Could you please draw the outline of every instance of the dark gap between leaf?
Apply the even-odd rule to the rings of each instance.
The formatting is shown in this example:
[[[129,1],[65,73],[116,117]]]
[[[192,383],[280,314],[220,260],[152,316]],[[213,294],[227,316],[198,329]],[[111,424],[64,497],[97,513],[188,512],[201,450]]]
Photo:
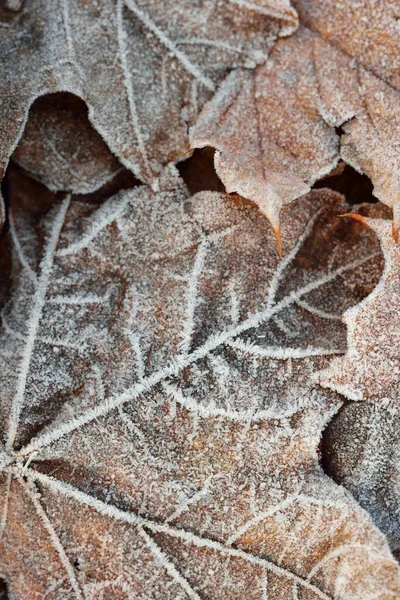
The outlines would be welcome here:
[[[178,163],[177,166],[179,173],[186,184],[191,195],[201,191],[213,191],[225,193],[226,189],[217,174],[214,167],[214,159],[215,149],[210,147],[204,147],[206,148],[196,149],[190,157]]]
[[[6,581],[3,577],[0,576],[0,600],[7,600],[11,598],[12,597],[9,591],[9,587]]]
[[[72,565],[75,570],[80,571],[80,563],[79,558],[75,558],[77,559],[73,560]],[[1,596],[0,599],[1,600]]]
[[[37,98],[32,105],[33,106],[45,109],[53,107],[60,111],[66,110],[74,114],[75,116],[80,115],[88,115],[88,109],[86,103],[79,97],[69,92],[55,92],[57,93],[46,94]]]
[[[341,412],[352,402],[342,397],[344,403],[326,425],[322,433],[318,449],[318,454],[320,458],[320,464],[325,474],[329,476],[333,481],[341,486],[340,477],[337,477],[337,473],[332,464],[332,445],[336,438],[332,439],[331,432]]]
[[[77,119],[86,122],[88,130],[92,131],[94,136],[98,139],[99,148],[108,153],[117,166],[115,175],[95,191],[85,194],[74,194],[71,199],[93,203],[100,203],[115,194],[121,190],[129,189],[141,185],[141,182],[135,177],[133,173],[123,166],[117,158],[111,151],[106,143],[89,121],[88,114],[88,108],[86,104],[80,97],[68,92],[58,92],[41,96],[35,100],[30,109],[30,113],[38,114],[45,114],[49,112],[61,115],[68,115],[63,117],[73,122]],[[10,165],[17,162],[18,158],[18,147],[11,158]],[[34,178],[35,176],[25,170],[26,173]],[[69,192],[66,188],[63,192]],[[29,124],[29,116],[27,124]]]
[[[375,203],[379,201],[373,194],[373,185],[370,179],[365,175],[358,173],[355,169],[341,161],[333,170],[330,174],[318,181],[313,185],[313,189],[326,188],[336,191],[344,195],[348,204]]]

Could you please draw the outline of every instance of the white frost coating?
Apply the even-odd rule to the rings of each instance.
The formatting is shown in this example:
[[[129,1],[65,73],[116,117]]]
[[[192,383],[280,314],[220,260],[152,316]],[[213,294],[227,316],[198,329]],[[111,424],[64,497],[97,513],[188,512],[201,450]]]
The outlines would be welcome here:
[[[16,392],[13,401],[10,417],[6,446],[8,451],[11,451],[15,439],[21,411],[23,405],[25,392],[35,341],[38,333],[39,325],[45,300],[56,248],[70,200],[70,196],[68,196],[62,203],[53,223],[53,228],[45,250],[44,256],[40,265],[40,276],[38,280],[37,287],[32,304],[32,309],[28,320],[27,327],[28,333],[18,376]]]
[[[236,325],[238,324],[240,319],[239,300],[234,287],[234,283],[231,281],[229,285],[229,290],[231,302],[231,319],[232,325]]]
[[[126,41],[127,37],[123,23],[123,11],[125,3],[124,0],[117,0],[117,30],[119,50],[119,55],[124,75],[124,83],[127,96],[132,127],[138,143],[138,146],[145,169],[146,175],[151,177],[151,170],[145,144],[141,130],[136,106],[136,102],[134,94],[134,88],[131,74],[128,63]]]
[[[263,568],[263,572],[261,580],[261,588],[262,595],[261,600],[268,600],[268,575],[267,568],[266,570],[264,566]]]
[[[279,35],[282,37],[290,36],[298,27],[298,16],[295,10],[291,6],[289,2],[285,0],[280,0],[281,8],[278,7],[276,2],[271,3],[265,0],[263,5],[260,3],[253,2],[250,0],[227,0],[232,4],[266,15],[270,15],[276,18],[286,20],[290,23],[287,26],[283,28]]]
[[[268,59],[268,54],[263,54],[260,52],[249,50],[244,50],[218,40],[211,40],[204,38],[193,38],[181,39],[177,39],[175,42],[176,45],[203,45],[217,48],[230,51],[234,53],[246,55],[254,59],[258,62],[263,62]],[[194,81],[197,83],[197,80]]]
[[[299,600],[298,591],[298,586],[296,582],[294,582],[292,586],[292,600]]]
[[[336,349],[314,348],[309,346],[305,348],[275,347],[263,347],[259,346],[254,343],[247,343],[239,339],[228,342],[227,345],[233,348],[240,350],[246,354],[258,357],[273,358],[285,360],[292,358],[307,358],[313,356],[321,356],[337,354],[342,354],[342,349]]]
[[[12,213],[10,213],[9,218],[9,224],[11,236],[16,252],[21,264],[26,270],[28,276],[36,286],[37,282],[37,277],[31,266],[30,266],[21,246],[15,227],[14,219],[13,218]]]
[[[74,305],[97,304],[101,304],[106,303],[109,299],[109,293],[102,296],[98,296],[91,294],[85,294],[87,295],[65,296],[60,295],[48,298],[47,302],[52,304],[67,305]]]
[[[280,261],[272,280],[269,288],[268,299],[268,306],[272,306],[274,302],[278,288],[279,283],[283,273],[292,262],[302,246],[311,233],[314,226],[318,218],[323,213],[323,208],[321,208],[310,218],[298,240],[291,251]]]
[[[329,320],[342,320],[342,316],[329,313],[326,312],[316,308],[312,306],[305,301],[304,300],[300,300],[296,302],[297,305],[303,308],[312,314],[318,317]]]
[[[51,542],[60,558],[60,561],[68,576],[69,582],[74,592],[75,596],[78,600],[85,600],[75,575],[74,570],[68,558],[60,540],[52,525],[50,520],[35,493],[27,483],[20,477],[18,477],[18,481],[21,486],[33,504],[37,513],[50,537]],[[29,481],[33,484],[33,481],[29,477]]]
[[[364,544],[360,543],[352,543],[348,544],[344,544],[333,550],[334,551],[329,552],[312,568],[307,577],[307,581],[311,581],[314,577],[324,566],[328,562],[336,558],[352,551],[356,549],[360,550],[371,555],[376,554],[378,557],[378,553],[373,548],[369,547]]]
[[[94,219],[90,221],[86,233],[82,236],[78,242],[72,244],[67,247],[57,251],[56,255],[62,257],[68,256],[88,247],[92,241],[100,232],[114,221],[118,217],[123,213],[129,202],[129,195],[125,195],[118,201],[113,198],[107,202],[97,211]]]
[[[74,60],[75,56],[75,52],[74,48],[73,37],[71,29],[71,23],[69,9],[69,4],[68,0],[61,0],[63,19],[64,26],[65,30],[65,35],[67,43],[67,50],[69,59]]]
[[[126,334],[135,353],[137,368],[137,373],[139,381],[142,382],[145,376],[145,367],[142,350],[140,344],[140,339],[138,335],[126,329]]]
[[[7,30],[7,36],[2,36],[0,54],[5,58],[1,78],[4,89],[2,108],[0,112],[1,123],[7,133],[0,147],[0,163],[3,168],[16,146],[17,140],[24,127],[30,104],[43,94],[67,91],[80,96],[88,106],[90,120],[115,155],[142,180],[155,187],[160,167],[184,155],[189,146],[186,128],[188,108],[190,124],[230,69],[243,66],[251,68],[265,61],[265,56],[277,37],[292,26],[295,12],[280,1],[279,10],[274,11],[275,2],[265,11],[258,11],[257,23],[251,6],[241,5],[228,7],[234,15],[234,26],[225,18],[226,2],[207,1],[194,5],[188,0],[181,0],[170,5],[166,1],[143,3],[106,0],[99,5],[97,27],[93,22],[93,7],[90,2],[76,5],[68,0],[63,0],[48,12],[46,0],[27,0],[24,4],[25,25],[14,22]],[[186,84],[189,79],[188,86],[194,81],[200,88],[197,100],[189,107]],[[208,45],[181,47],[179,41],[207,39]],[[36,39],[38,52],[32,53],[21,37],[21,30],[28,39]],[[167,56],[167,73],[163,81],[157,77]],[[166,102],[162,101],[166,80],[168,88]],[[10,86],[10,73],[16,85]],[[129,24],[134,24],[127,37]],[[15,114],[16,119],[10,119],[9,114]],[[163,133],[160,137],[160,127],[163,123]]]
[[[239,538],[249,530],[267,518],[272,516],[277,513],[283,511],[287,508],[291,506],[299,497],[299,491],[289,495],[281,502],[276,505],[269,507],[268,510],[261,512],[257,514],[243,525],[233,534],[225,542],[226,546],[230,546],[236,542]]]
[[[328,368],[315,374],[315,380],[321,385],[342,394],[349,399],[355,401],[361,401],[365,399],[364,386],[359,385],[354,381],[348,382],[344,384],[340,382],[340,375],[342,370],[346,371],[349,365],[358,361],[361,374],[362,372],[362,359],[366,356],[361,356],[358,348],[359,336],[358,330],[359,326],[359,320],[368,314],[368,310],[371,306],[371,318],[377,306],[381,307],[386,288],[390,283],[391,274],[397,271],[394,255],[387,248],[387,238],[393,243],[389,222],[378,219],[366,219],[363,221],[373,229],[378,237],[385,259],[383,272],[378,283],[369,295],[356,305],[346,311],[343,316],[343,320],[347,327],[347,352],[343,358],[333,361]],[[367,317],[367,327],[371,324]],[[369,351],[374,354],[374,347]],[[370,345],[373,346],[373,340]]]
[[[2,313],[2,325],[6,333],[8,334],[15,339],[24,342],[26,341],[26,337],[20,333],[10,326],[6,317]]]
[[[127,234],[123,239],[115,225],[102,229],[84,254],[56,260],[47,294],[55,298],[81,298],[88,294],[100,298],[109,291],[109,304],[46,302],[38,338],[71,342],[86,340],[88,345],[83,356],[37,346],[31,370],[36,379],[38,392],[29,386],[18,438],[26,447],[12,459],[29,458],[22,473],[28,476],[33,467],[33,445],[42,448],[35,458],[46,472],[49,460],[70,465],[66,470],[51,473],[82,489],[91,498],[121,509],[146,518],[132,527],[119,525],[72,501],[60,497],[50,500],[52,523],[84,518],[82,527],[68,527],[61,540],[67,551],[79,545],[91,565],[90,535],[107,527],[111,540],[123,533],[124,542],[101,553],[93,579],[113,582],[121,571],[127,574],[124,591],[109,589],[109,594],[151,593],[165,581],[172,594],[186,594],[154,561],[157,557],[175,566],[196,593],[224,597],[224,589],[242,589],[249,577],[261,598],[263,565],[254,563],[265,556],[284,571],[270,578],[268,596],[291,592],[293,580],[283,579],[285,570],[304,577],[325,552],[343,542],[341,536],[372,546],[380,557],[376,570],[366,553],[359,553],[371,567],[371,585],[382,580],[380,565],[392,568],[393,562],[378,531],[363,519],[353,499],[345,516],[340,502],[344,493],[318,470],[316,450],[321,429],[340,403],[336,396],[311,385],[310,374],[329,361],[322,356],[280,358],[243,356],[243,350],[233,351],[228,344],[238,342],[261,350],[285,346],[289,352],[341,347],[345,329],[332,320],[322,322],[313,330],[314,319],[295,305],[304,298],[317,307],[350,306],[353,298],[352,282],[376,276],[379,261],[359,269],[328,286],[333,302],[326,302],[325,283],[360,262],[345,264],[353,257],[370,260],[374,238],[366,229],[342,253],[332,221],[340,199],[329,192],[315,192],[297,203],[295,214],[283,211],[283,231],[293,247],[312,215],[324,203],[327,208],[319,222],[325,235],[335,234],[319,260],[312,244],[321,234],[315,225],[292,267],[280,275],[273,300],[268,303],[268,289],[279,265],[271,232],[255,208],[217,194],[201,195],[189,200],[183,191],[177,198],[170,179],[164,193],[154,194],[143,186],[130,195],[129,208],[120,219]],[[93,208],[72,204],[59,247],[78,242],[101,217]],[[31,303],[29,280],[16,259],[16,272],[21,284],[7,313],[12,327],[22,331]],[[327,595],[334,589],[339,561],[333,560],[311,581]],[[358,578],[357,554],[344,556],[343,590],[356,578],[357,593],[370,587]],[[234,234],[209,248],[198,275],[192,278],[196,254],[204,235],[217,242],[239,222]],[[55,398],[54,417],[38,426],[39,436],[28,441],[30,420]],[[182,327],[189,314],[196,325],[186,356],[179,355]],[[153,556],[142,544],[143,556],[135,545],[138,524],[156,543]],[[16,357],[6,367],[18,364],[21,345],[5,334],[4,339]],[[302,493],[280,513],[273,510],[301,485]],[[190,283],[197,280],[191,316],[187,301]],[[294,339],[283,337],[273,321],[278,316]],[[67,399],[59,402],[51,387],[53,378]],[[84,586],[86,593],[102,593],[95,581]],[[139,341],[143,368],[139,368],[135,348]],[[278,558],[288,540],[284,562]],[[47,507],[48,494],[43,490],[43,507]],[[52,551],[51,560],[57,565],[60,559]],[[130,345],[129,332],[138,337]],[[225,545],[236,538],[235,548]],[[82,484],[81,471],[89,473]],[[306,593],[299,583],[299,596]]]
[[[223,417],[231,421],[244,424],[246,429],[253,423],[261,422],[272,418],[279,419],[283,419],[287,418],[296,412],[299,407],[293,406],[292,408],[277,415],[274,406],[265,410],[255,410],[252,408],[240,411],[229,408],[218,408],[211,399],[207,405],[201,405],[189,395],[184,395],[177,387],[164,382],[163,387],[167,394],[172,397],[175,401],[186,409],[202,418],[206,418]]]
[[[159,547],[151,537],[145,530],[141,524],[137,526],[139,534],[144,540],[155,558],[157,564],[164,568],[174,581],[176,581],[188,595],[193,600],[202,600],[201,598],[190,585],[186,579],[181,575],[173,563],[163,551]]]
[[[156,35],[159,40],[177,59],[190,74],[210,91],[215,91],[215,83],[203,73],[198,65],[194,64],[185,54],[177,48],[175,43],[156,25],[146,13],[139,8],[134,0],[125,0],[126,5],[142,22],[150,31]]]
[[[180,345],[180,348],[182,355],[187,356],[189,351],[195,324],[194,321],[195,310],[197,305],[198,293],[198,282],[204,263],[205,256],[209,243],[208,239],[204,239],[199,245],[196,255],[192,272],[188,281],[187,304],[187,315],[182,334],[182,341]]]
[[[221,475],[217,473],[209,476],[204,483],[201,489],[196,493],[192,496],[181,502],[174,512],[165,520],[165,523],[169,523],[177,519],[182,513],[188,511],[189,507],[196,503],[200,500],[208,495],[213,481]]]
[[[132,513],[123,511],[117,508],[83,492],[71,485],[31,469],[31,480],[41,483],[54,492],[74,499],[81,503],[91,507],[101,514],[123,522],[129,523],[135,526],[141,526],[155,533],[163,533],[199,548],[207,548],[218,551],[225,556],[240,558],[251,564],[262,567],[279,576],[284,577],[315,593],[320,600],[333,600],[329,596],[312,584],[289,571],[272,563],[266,559],[258,557],[241,550],[230,548],[221,543],[168,525],[155,522]]]
[[[181,369],[207,356],[215,349],[248,330],[256,327],[284,309],[288,307],[304,296],[346,272],[360,266],[372,258],[369,256],[345,265],[291,293],[272,308],[267,308],[252,315],[241,323],[218,334],[210,336],[206,343],[195,350],[186,357],[177,356],[170,364],[146,378],[141,382],[114,396],[107,398],[95,408],[87,411],[65,423],[35,438],[26,446],[18,452],[18,456],[25,456],[38,449],[48,445],[54,441],[96,419],[109,413],[125,403],[135,399],[144,392],[148,391],[161,382],[171,376],[178,375]]]
[[[82,352],[87,348],[87,344],[84,339],[71,340],[69,339],[55,339],[50,337],[42,336],[37,336],[37,340],[50,346],[61,347],[74,350],[78,352]]]

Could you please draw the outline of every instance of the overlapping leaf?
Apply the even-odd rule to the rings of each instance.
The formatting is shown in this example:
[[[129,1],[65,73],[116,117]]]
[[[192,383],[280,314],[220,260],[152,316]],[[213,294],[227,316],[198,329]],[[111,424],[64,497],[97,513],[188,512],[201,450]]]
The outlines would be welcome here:
[[[348,405],[329,428],[329,454],[330,468],[335,477],[350,489],[363,506],[368,510],[382,530],[387,533],[394,549],[399,550],[399,485],[400,481],[398,431],[400,418],[398,402],[400,389],[400,360],[399,347],[400,321],[398,309],[400,294],[400,252],[398,244],[392,238],[390,220],[361,219],[374,230],[380,239],[385,258],[385,268],[381,281],[372,294],[361,303],[348,311],[344,318],[348,328],[348,351],[344,357],[333,362],[329,369],[320,374],[319,380],[322,384],[337,390],[352,400],[365,402]]]
[[[320,470],[317,450],[322,429],[341,404],[340,396],[315,384],[314,371],[326,368],[332,355],[346,351],[346,330],[339,315],[363,297],[379,278],[382,259],[372,232],[358,224],[334,217],[346,209],[340,196],[328,191],[313,192],[297,202],[294,211],[283,211],[282,225],[285,259],[278,261],[273,232],[257,209],[243,200],[209,192],[189,198],[174,169],[164,172],[158,194],[145,187],[119,194],[100,207],[65,200],[40,217],[14,206],[11,219],[15,258],[13,295],[4,311],[1,357],[6,382],[1,391],[1,423],[8,436],[1,456],[3,497],[1,547],[2,571],[17,599],[30,590],[31,598],[166,598],[342,599],[393,598],[400,593],[399,573],[385,540],[356,502]]]
[[[0,53],[2,57],[0,130],[0,169],[4,168],[22,133],[30,106],[37,97],[50,92],[69,91],[81,97],[89,106],[89,116],[94,126],[120,160],[140,178],[152,184],[163,166],[188,152],[187,127],[194,123],[199,110],[229,70],[236,66],[253,67],[264,60],[269,49],[278,36],[287,35],[297,27],[297,15],[287,0],[258,0],[250,2],[240,0],[204,1],[180,0],[174,3],[156,0],[105,0],[94,2],[59,0],[38,2],[26,0],[18,12],[2,9],[0,26],[2,31]]]
[[[51,190],[85,194],[93,192],[113,178],[121,169],[121,165],[112,154],[100,136],[90,125],[85,104],[72,96],[64,93],[59,100],[58,96],[41,98],[32,106],[24,133],[16,150],[11,158],[35,178],[43,182]]]
[[[280,207],[305,193],[314,182],[333,168],[340,156],[349,164],[370,177],[374,185],[374,193],[381,201],[394,208],[395,234],[400,225],[399,208],[400,187],[399,178],[399,136],[400,132],[399,71],[400,44],[398,30],[398,8],[396,2],[375,3],[363,2],[313,2],[299,0],[294,3],[303,24],[290,39],[278,41],[266,62],[251,72],[239,69],[231,74],[211,101],[206,105],[192,130],[191,139],[194,147],[211,146],[217,149],[215,166],[228,191],[237,192],[256,202],[278,230]],[[341,125],[345,134],[339,137]]]

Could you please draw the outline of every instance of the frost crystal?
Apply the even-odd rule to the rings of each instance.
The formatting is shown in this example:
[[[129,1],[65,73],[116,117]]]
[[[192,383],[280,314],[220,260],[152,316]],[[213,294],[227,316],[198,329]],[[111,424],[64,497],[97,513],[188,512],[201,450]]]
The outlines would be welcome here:
[[[282,214],[284,260],[277,256],[273,231],[256,207],[218,193],[204,192],[190,198],[174,167],[163,172],[158,193],[145,186],[116,195],[100,207],[70,200],[68,196],[37,220],[20,206],[12,210],[11,231],[14,247],[13,291],[4,313],[0,355],[4,383],[1,390],[0,414],[7,439],[1,457],[1,569],[17,599],[29,588],[32,597],[55,599],[103,597],[116,598],[292,598],[360,600],[399,595],[398,570],[383,536],[355,501],[321,471],[317,450],[323,428],[342,403],[338,395],[315,384],[315,372],[327,367],[332,355],[346,351],[346,329],[339,316],[361,299],[360,283],[370,284],[379,278],[382,258],[373,232],[358,224],[352,236],[347,235],[349,223],[334,216],[346,210],[340,195],[324,190],[310,193]]]

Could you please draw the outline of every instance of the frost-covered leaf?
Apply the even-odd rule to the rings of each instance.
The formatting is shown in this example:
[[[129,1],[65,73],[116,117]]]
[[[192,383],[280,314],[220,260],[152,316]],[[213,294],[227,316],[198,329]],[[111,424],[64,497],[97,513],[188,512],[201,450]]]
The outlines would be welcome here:
[[[359,57],[364,67],[372,72],[378,77],[386,81],[394,88],[400,87],[399,25],[398,25],[400,14],[397,0],[387,0],[383,3],[366,0],[361,0],[357,2],[329,0],[293,0],[293,4],[298,12],[304,25],[317,32],[322,37],[349,55]]]
[[[335,481],[346,487],[355,497],[364,509],[368,511],[376,525],[387,535],[392,550],[400,558],[400,517],[399,513],[400,491],[400,448],[399,441],[400,417],[398,405],[385,401],[379,402],[368,401],[346,404],[328,427],[326,433],[326,447],[325,458],[328,471]]]
[[[339,391],[350,399],[365,402],[347,405],[330,426],[328,455],[331,470],[335,477],[349,489],[369,512],[375,521],[388,536],[394,549],[400,550],[399,519],[400,483],[398,430],[400,423],[400,417],[398,401],[400,394],[400,318],[398,309],[400,296],[400,249],[392,236],[391,221],[382,219],[361,218],[378,234],[385,257],[385,267],[381,281],[370,296],[343,315],[348,328],[348,350],[345,356],[335,360],[329,368],[320,374],[319,379],[321,384]]]
[[[329,369],[320,375],[320,382],[324,385],[328,385],[343,394],[348,398],[356,401],[365,400],[397,402],[400,390],[400,358],[398,350],[400,326],[400,315],[398,309],[400,294],[400,277],[399,273],[400,257],[400,248],[391,235],[391,221],[386,219],[370,218],[355,214],[357,219],[369,226],[378,236],[385,259],[385,268],[379,283],[368,297],[345,313],[344,320],[348,329],[348,350],[345,356],[332,362]]]
[[[371,178],[375,194],[382,202],[395,209],[395,228],[400,227],[400,160],[399,147],[400,125],[400,97],[399,92],[400,42],[397,2],[375,3],[372,16],[369,2],[337,2],[333,0],[312,2],[299,0],[294,3],[303,23],[292,37],[277,42],[266,63],[251,71],[239,69],[231,73],[212,100],[206,105],[191,132],[191,142],[194,147],[211,146],[217,149],[215,166],[228,191],[239,193],[257,203],[276,229],[279,224],[279,213],[282,206],[305,193],[314,182],[333,168],[341,156],[348,163]],[[345,135],[340,138],[336,130],[342,125]]]
[[[12,159],[37,179],[43,182],[50,190],[57,191],[62,190],[80,194],[92,193],[115,176],[122,167],[110,151],[100,136],[93,128],[88,120],[86,107],[84,103],[70,94],[41,97],[32,106],[24,132]]]
[[[291,33],[297,27],[297,15],[288,0],[181,0],[174,2],[163,0],[100,0],[89,2],[82,0],[25,0],[19,13],[7,10],[0,13],[0,54],[2,58],[0,77],[0,168],[4,167],[23,130],[30,105],[39,96],[50,92],[68,91],[78,95],[87,103],[91,122],[120,160],[140,178],[150,183],[158,176],[161,166],[185,154],[188,150],[187,127],[194,123],[199,110],[228,71],[239,66],[249,68],[262,62],[277,37]]]
[[[399,574],[384,537],[352,498],[324,474],[317,461],[321,430],[343,403],[337,394],[314,383],[315,372],[327,367],[332,355],[346,351],[346,329],[339,316],[361,299],[380,277],[382,258],[373,232],[356,222],[335,217],[346,209],[341,196],[326,190],[313,191],[281,215],[285,259],[278,261],[273,230],[253,204],[215,192],[202,192],[191,198],[173,168],[162,174],[158,194],[145,186],[118,194],[99,208],[66,198],[40,217],[16,205],[11,213],[10,228],[14,246],[13,291],[4,312],[1,339],[1,418],[6,437],[1,457],[1,570],[17,600],[30,592],[32,598],[152,598],[308,600],[393,598],[400,594]]]

